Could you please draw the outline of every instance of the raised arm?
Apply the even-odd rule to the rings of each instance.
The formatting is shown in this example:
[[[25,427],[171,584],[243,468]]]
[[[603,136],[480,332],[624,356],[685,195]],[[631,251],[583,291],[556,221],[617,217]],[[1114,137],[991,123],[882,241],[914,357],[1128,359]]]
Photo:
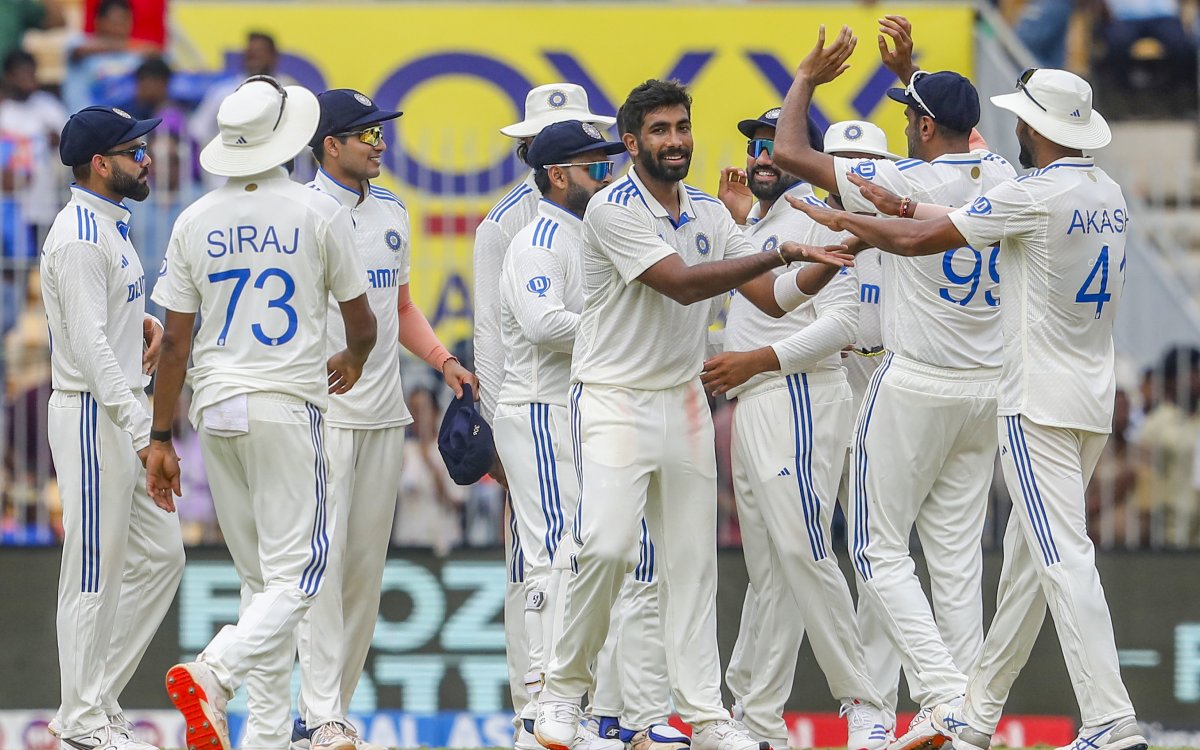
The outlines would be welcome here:
[[[836,231],[847,231],[869,244],[883,251],[902,256],[931,255],[968,244],[960,232],[947,216],[924,220],[873,217],[820,207],[787,197],[792,206],[805,213],[819,223]]]

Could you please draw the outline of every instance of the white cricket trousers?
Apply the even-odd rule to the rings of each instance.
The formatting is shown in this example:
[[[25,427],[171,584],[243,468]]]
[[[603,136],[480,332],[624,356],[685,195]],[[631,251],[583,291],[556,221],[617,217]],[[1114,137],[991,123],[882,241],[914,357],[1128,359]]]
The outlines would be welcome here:
[[[114,423],[88,392],[54,391],[49,400],[48,433],[62,504],[64,535],[58,590],[57,635],[62,703],[52,724],[63,738],[83,736],[109,723],[108,717],[122,712],[117,700],[131,678],[172,601],[183,573],[184,555],[178,517],[157,508],[147,494],[145,473],[129,436]],[[145,394],[136,393],[144,405]]]
[[[1005,416],[998,419],[1002,469],[1014,506],[1004,536],[1004,560],[997,595],[997,608],[967,688],[964,717],[969,725],[988,734],[994,732],[1013,682],[1027,661],[1049,607],[1085,726],[1098,726],[1135,713],[1122,681],[1109,609],[1095,564],[1094,548],[1086,533],[1085,491],[1108,435],[1083,430],[1044,426],[1021,416]]]
[[[279,684],[279,670],[290,669],[295,630],[321,586],[327,568],[330,538],[336,524],[327,514],[327,461],[324,419],[318,408],[297,398],[277,393],[252,393],[248,395],[248,433],[235,436],[218,436],[201,427],[201,444],[218,521],[237,570],[248,593],[236,625],[223,627],[198,657],[211,667],[224,688],[236,691],[253,667],[266,686]],[[256,721],[253,704],[249,721]]]
[[[610,614],[624,582],[631,550],[637,545],[643,514],[655,545],[665,652],[676,710],[684,721],[697,725],[729,718],[722,704],[716,634],[716,466],[712,418],[699,378],[674,388],[652,391],[609,386],[576,384],[572,386],[572,426],[581,490],[574,534],[579,547],[564,596],[565,624],[548,669],[544,700],[580,700],[592,684],[591,666],[605,641],[610,625]]]
[[[854,603],[833,551],[829,532],[851,423],[852,395],[843,370],[797,374],[771,379],[741,394],[734,416],[732,461],[739,520],[745,512],[751,519],[749,540],[743,528],[743,549],[764,635],[790,649],[800,633],[807,633],[834,699],[858,699],[877,706],[882,702],[870,680],[858,631],[854,624]],[[783,657],[761,641],[756,644],[751,672],[753,688],[742,699],[745,724],[754,732],[773,739],[788,737],[781,713],[791,685],[783,681],[795,670],[796,650]],[[743,621],[741,628],[757,628],[756,623]]]
[[[982,643],[982,533],[995,458],[995,392],[999,369],[953,370],[934,367],[888,353],[873,378],[859,413],[852,450],[851,487],[847,520],[853,564],[860,583],[859,623],[861,633],[885,633],[904,667],[912,699],[924,708],[961,696],[967,683],[964,671],[973,664]],[[908,541],[915,523],[928,566],[936,619],[915,572]],[[872,675],[890,699],[887,711],[895,712],[896,667],[882,660],[889,673]]]
[[[516,515],[513,509],[511,493],[505,492],[505,531],[504,542],[507,577],[503,618],[510,697],[515,711],[513,722],[514,727],[520,727],[520,715],[529,703],[529,693],[525,686],[524,675],[529,672],[528,641],[525,626],[524,605],[525,601],[524,576],[525,562],[517,527]]]

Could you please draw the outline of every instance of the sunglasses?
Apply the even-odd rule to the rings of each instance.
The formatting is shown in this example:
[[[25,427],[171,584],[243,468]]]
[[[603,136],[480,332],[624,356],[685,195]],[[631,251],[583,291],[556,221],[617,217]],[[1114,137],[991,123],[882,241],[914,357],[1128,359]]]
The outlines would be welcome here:
[[[747,154],[753,158],[757,159],[765,151],[768,156],[773,158],[774,144],[774,139],[752,139],[747,141]]]
[[[905,90],[906,95],[912,98],[926,114],[932,119],[936,120],[936,116],[928,105],[924,101],[921,97],[915,86],[916,83],[919,78],[930,73],[924,71],[917,71],[912,77]]]
[[[136,146],[128,149],[106,152],[105,156],[127,155],[136,163],[140,164],[145,160],[148,150],[148,143],[142,142]]]
[[[1016,88],[1021,91],[1038,107],[1044,112],[1048,112],[1047,108],[1040,103],[1030,92],[1026,86],[1038,68],[1029,68],[1022,73],[1017,82]]]
[[[262,82],[267,83],[273,87],[281,96],[279,112],[272,130],[274,132],[278,127],[285,109],[287,98],[287,94],[286,90],[274,77],[266,75],[255,75],[249,77],[239,84],[238,88],[252,82]]]
[[[589,176],[596,181],[602,181],[612,175],[615,167],[615,161],[608,160],[586,163],[575,163],[553,164],[546,165],[546,167],[558,167],[562,168],[579,167],[587,167]]]
[[[376,125],[362,130],[350,131],[336,134],[337,137],[342,137],[357,136],[360,141],[373,147],[377,146],[384,140],[383,129],[381,125]]]

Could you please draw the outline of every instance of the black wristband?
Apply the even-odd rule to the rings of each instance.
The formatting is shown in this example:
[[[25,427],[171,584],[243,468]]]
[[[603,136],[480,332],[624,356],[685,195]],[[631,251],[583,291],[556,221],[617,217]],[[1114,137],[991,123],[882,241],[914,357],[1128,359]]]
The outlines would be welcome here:
[[[166,442],[170,442],[173,436],[171,430],[155,430],[151,429],[149,436],[151,441]]]

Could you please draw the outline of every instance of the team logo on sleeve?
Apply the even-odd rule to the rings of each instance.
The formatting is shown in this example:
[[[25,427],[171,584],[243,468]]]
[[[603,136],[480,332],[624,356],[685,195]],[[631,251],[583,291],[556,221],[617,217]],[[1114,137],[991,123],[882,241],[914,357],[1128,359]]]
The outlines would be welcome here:
[[[550,279],[546,276],[542,275],[531,278],[525,287],[532,293],[537,294],[538,297],[544,297],[546,293],[550,288]]]
[[[863,130],[859,125],[853,124],[846,127],[843,134],[844,138],[849,141],[854,141],[860,139],[863,135]]]
[[[567,95],[562,90],[555,90],[548,95],[547,102],[550,107],[557,109],[567,105]]]
[[[871,160],[864,160],[857,163],[852,170],[861,177],[868,180],[872,180],[876,173],[876,168],[874,162]]]
[[[981,216],[990,214],[992,210],[992,206],[989,200],[985,197],[982,196],[977,198],[968,210],[968,214],[979,215]]]
[[[711,244],[709,239],[703,232],[696,235],[696,242],[695,242],[697,251],[702,255],[707,255],[711,249]]]
[[[166,258],[164,258],[161,264],[158,274],[159,277],[163,277],[167,274],[168,268],[168,262]]]
[[[389,249],[394,252],[398,252],[400,250],[402,243],[402,239],[400,233],[395,229],[388,229],[385,233],[385,241]]]
[[[762,244],[762,252],[775,252],[779,246],[778,236],[772,235]]]

